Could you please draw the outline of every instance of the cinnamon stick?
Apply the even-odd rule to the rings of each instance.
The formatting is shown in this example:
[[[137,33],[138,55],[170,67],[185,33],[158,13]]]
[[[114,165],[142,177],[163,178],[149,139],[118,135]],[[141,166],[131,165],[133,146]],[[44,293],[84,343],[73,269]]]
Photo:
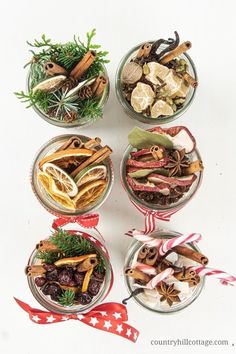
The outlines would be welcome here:
[[[141,280],[145,282],[145,283],[149,282],[151,278],[150,277],[150,276],[144,273],[137,269],[130,268],[126,268],[124,273],[125,273],[126,276],[129,276],[137,280]]]
[[[139,250],[138,257],[137,256],[138,260],[142,260],[145,259],[149,251],[148,247],[145,246],[144,245],[140,251]]]
[[[103,77],[105,76],[99,75],[101,76],[98,76],[92,86],[92,91],[94,96],[98,97],[101,96],[108,82],[107,78]]]
[[[198,84],[197,80],[192,77],[189,73],[184,73],[183,78],[186,82],[194,88],[195,88],[199,85]]]
[[[167,54],[160,60],[160,64],[164,65],[165,64],[166,64],[178,56],[182,54],[191,48],[192,45],[190,41],[187,41],[181,44],[173,50]]]
[[[71,175],[73,178],[83,169],[87,166],[93,163],[97,163],[103,160],[108,156],[110,155],[112,151],[108,146],[104,146],[104,147],[97,151],[91,156],[77,167],[71,174]]]
[[[46,271],[44,267],[40,265],[33,265],[31,266],[27,266],[25,269],[25,274],[28,276],[34,276],[41,275],[46,273]]]
[[[83,144],[83,143],[80,138],[76,136],[73,136],[65,142],[57,151],[56,149],[56,152],[65,150],[70,149],[77,148],[81,148]]]
[[[47,74],[51,76],[58,75],[56,74],[66,75],[66,77],[68,73],[67,73],[66,69],[65,69],[59,65],[53,62],[50,61],[44,64],[44,69]]]
[[[183,246],[176,246],[172,248],[176,253],[181,255],[194,261],[203,265],[207,265],[208,263],[208,259],[206,256],[199,252],[193,250],[193,249]]]
[[[77,271],[80,272],[86,272],[92,268],[94,268],[98,263],[97,257],[91,257],[93,258],[88,258],[86,259],[81,263],[77,266]]]
[[[140,47],[136,56],[136,58],[148,57],[150,53],[152,46],[151,44],[147,42],[148,43],[145,43]]]
[[[87,149],[92,149],[100,145],[101,143],[101,139],[97,137],[93,138],[95,139],[91,139],[84,144],[84,147]]]
[[[43,240],[41,241],[36,245],[36,249],[40,251],[53,251],[57,252],[60,251],[54,244],[47,240]]]
[[[75,67],[71,72],[70,75],[73,78],[77,80],[78,79],[85,73],[92,64],[94,61],[96,57],[96,52],[94,51],[88,51],[81,60]]]
[[[156,248],[152,247],[153,248],[150,248],[147,256],[144,262],[146,264],[152,266],[155,264],[158,257],[158,250]]]

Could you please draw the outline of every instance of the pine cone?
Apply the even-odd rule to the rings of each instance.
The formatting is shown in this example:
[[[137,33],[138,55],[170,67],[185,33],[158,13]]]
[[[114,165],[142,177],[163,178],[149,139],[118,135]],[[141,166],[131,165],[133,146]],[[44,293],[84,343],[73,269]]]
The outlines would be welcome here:
[[[77,83],[76,80],[73,79],[73,78],[70,78],[66,79],[61,88],[63,92],[67,91],[67,92],[69,91],[75,87]]]
[[[83,87],[82,87],[78,93],[79,98],[82,100],[87,99],[85,98],[90,98],[93,94],[93,92],[91,86],[85,86]]]
[[[75,111],[70,111],[69,113],[65,112],[64,115],[64,120],[66,123],[70,123],[76,120],[78,116],[77,112]]]

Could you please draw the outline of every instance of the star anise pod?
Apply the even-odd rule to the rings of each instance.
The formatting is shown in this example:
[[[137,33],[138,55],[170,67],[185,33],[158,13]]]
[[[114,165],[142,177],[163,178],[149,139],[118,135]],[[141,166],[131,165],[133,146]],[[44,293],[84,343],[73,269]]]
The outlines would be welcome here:
[[[166,284],[165,282],[161,282],[159,286],[157,288],[158,291],[161,296],[160,301],[162,302],[166,300],[170,307],[175,302],[181,302],[181,301],[178,295],[179,295],[180,291],[175,289],[174,288],[174,284]]]
[[[188,159],[185,155],[185,149],[183,149],[179,151],[177,150],[175,150],[170,157],[169,160],[168,164],[164,167],[166,168],[170,171],[168,171],[168,176],[171,177],[176,175],[177,176],[181,176],[182,172],[182,169],[187,168],[190,164],[189,160]]]

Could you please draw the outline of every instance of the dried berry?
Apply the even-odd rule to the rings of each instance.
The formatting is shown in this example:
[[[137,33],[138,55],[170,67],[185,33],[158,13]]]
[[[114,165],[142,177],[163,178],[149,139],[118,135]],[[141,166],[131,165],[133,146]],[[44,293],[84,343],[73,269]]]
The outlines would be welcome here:
[[[77,285],[78,286],[82,286],[84,277],[84,273],[81,273],[76,271],[74,274],[74,279]]]
[[[76,300],[79,304],[84,305],[89,304],[92,300],[92,296],[87,292],[81,293],[83,292],[79,292],[78,294],[77,292],[76,299]]]
[[[94,278],[96,278],[96,280],[100,279],[102,281],[103,280],[105,276],[105,272],[101,272],[95,271],[93,273]]]
[[[52,270],[54,271],[46,272],[46,279],[49,281],[57,281],[58,279],[58,273],[57,269]]]
[[[100,289],[101,285],[101,283],[95,280],[91,279],[89,283],[88,290],[89,293],[94,296],[97,295]]]
[[[65,285],[69,285],[69,284],[73,279],[73,273],[74,275],[73,269],[67,268],[69,269],[63,269],[60,273],[58,277],[58,280],[60,284]]]
[[[58,299],[60,295],[61,297],[62,291],[59,285],[57,284],[49,284],[47,288],[47,295],[50,295],[51,299],[55,301],[59,300]]]
[[[36,277],[35,279],[35,283],[38,287],[42,287],[46,282],[46,278],[44,277]]]
[[[46,271],[50,272],[56,269],[56,266],[52,264],[44,264],[44,266],[43,266]]]

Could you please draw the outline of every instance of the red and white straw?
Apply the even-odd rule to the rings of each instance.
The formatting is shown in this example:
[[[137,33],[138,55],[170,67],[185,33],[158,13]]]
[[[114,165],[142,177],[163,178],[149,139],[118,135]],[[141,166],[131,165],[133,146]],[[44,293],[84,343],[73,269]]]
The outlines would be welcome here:
[[[200,241],[202,237],[200,234],[196,233],[193,233],[187,236],[182,235],[165,241],[162,243],[159,249],[159,253],[162,257],[164,255],[170,250],[174,247],[185,243],[189,243],[196,242]]]
[[[168,268],[158,274],[154,277],[146,284],[146,288],[149,289],[154,289],[157,285],[159,283],[170,276],[174,273],[174,270],[172,268]]]
[[[191,267],[191,269],[194,269],[199,276],[210,276],[219,279],[221,284],[226,285],[235,285],[236,279],[236,277],[233,276],[224,271],[208,267],[200,266],[193,266],[195,267]]]
[[[136,262],[134,266],[134,268],[139,270],[146,274],[151,275],[156,275],[157,273],[157,271],[155,267],[148,265],[145,264],[140,262]]]

